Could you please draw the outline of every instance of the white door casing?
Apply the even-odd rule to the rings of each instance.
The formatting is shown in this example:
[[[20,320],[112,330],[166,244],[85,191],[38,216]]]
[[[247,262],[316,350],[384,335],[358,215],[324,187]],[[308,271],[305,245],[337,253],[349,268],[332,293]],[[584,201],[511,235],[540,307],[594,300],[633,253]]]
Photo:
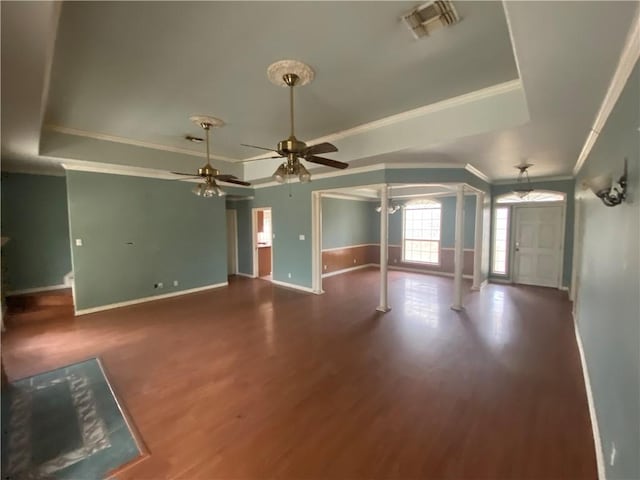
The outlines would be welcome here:
[[[514,233],[514,279],[515,283],[559,288],[560,282],[563,241],[563,205],[554,205],[552,206],[516,206],[514,218],[515,222]]]

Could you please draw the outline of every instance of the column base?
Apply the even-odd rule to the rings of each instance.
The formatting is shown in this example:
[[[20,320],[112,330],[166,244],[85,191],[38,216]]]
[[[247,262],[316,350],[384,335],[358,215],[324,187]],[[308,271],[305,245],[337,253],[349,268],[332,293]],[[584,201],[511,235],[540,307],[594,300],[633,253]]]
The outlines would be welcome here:
[[[378,306],[375,310],[383,313],[386,313],[390,311],[391,309],[391,307]]]
[[[464,306],[452,305],[451,304],[450,308],[455,311],[459,312],[464,310]]]

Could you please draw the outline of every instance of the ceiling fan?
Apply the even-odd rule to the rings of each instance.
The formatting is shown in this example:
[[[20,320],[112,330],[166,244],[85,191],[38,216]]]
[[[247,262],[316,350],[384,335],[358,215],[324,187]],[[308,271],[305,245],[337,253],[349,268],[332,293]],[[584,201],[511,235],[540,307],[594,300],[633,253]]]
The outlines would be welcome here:
[[[317,155],[339,151],[332,143],[326,142],[310,146],[296,138],[294,132],[294,86],[303,86],[311,82],[314,77],[314,72],[308,65],[294,60],[281,60],[269,66],[267,73],[271,82],[279,86],[289,87],[290,101],[290,136],[286,139],[279,142],[276,149],[261,147],[242,143],[243,146],[265,150],[277,153],[277,155],[269,158],[283,158],[287,159],[277,169],[273,175],[274,179],[280,183],[284,183],[291,178],[298,177],[302,183],[308,183],[311,179],[310,173],[300,161],[301,158],[308,162],[323,165],[334,168],[343,169],[349,167],[346,163],[322,157]]]
[[[210,129],[221,127],[225,124],[222,120],[207,116],[197,115],[190,117],[190,120],[200,126],[206,132],[206,155],[207,163],[202,167],[198,168],[197,174],[180,172],[170,172],[174,174],[185,176],[192,178],[201,178],[205,181],[196,185],[192,191],[195,195],[210,198],[216,195],[220,197],[226,195],[223,189],[217,184],[216,180],[245,186],[251,185],[250,183],[242,181],[233,175],[227,174],[223,174],[212,166],[210,162],[210,148],[209,143]],[[196,139],[196,137],[187,137],[187,139]]]

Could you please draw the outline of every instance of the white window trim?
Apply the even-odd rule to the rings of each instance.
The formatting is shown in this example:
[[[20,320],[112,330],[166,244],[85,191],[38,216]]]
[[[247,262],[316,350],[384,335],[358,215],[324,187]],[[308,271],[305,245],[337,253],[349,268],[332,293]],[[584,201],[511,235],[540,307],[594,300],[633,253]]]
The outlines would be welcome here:
[[[421,202],[426,202],[439,205],[440,211],[440,218],[438,246],[438,262],[423,262],[412,260],[406,260],[405,255],[405,224],[406,220],[405,211],[406,210],[405,205],[411,205],[411,203],[406,204],[401,208],[402,214],[402,231],[401,254],[401,262],[418,266],[422,265],[441,266],[442,250],[442,225],[443,221],[442,208],[442,203],[430,199],[426,200],[422,199],[415,202],[417,205]]]
[[[494,207],[491,237],[491,259],[490,272],[492,276],[509,278],[511,267],[511,222],[513,210],[511,207],[513,204],[506,203],[508,204],[498,204]],[[496,224],[497,210],[504,207],[507,211],[506,248],[505,269],[505,273],[499,273],[494,270],[496,239]]]
[[[557,191],[540,189],[534,189],[533,192],[550,194],[557,195],[561,196],[561,198],[554,200],[543,200],[517,199],[506,201],[500,202],[500,200],[506,197],[513,195],[513,192],[508,192],[500,195],[496,197],[494,202],[496,206],[503,206],[516,205],[527,204],[527,203],[539,205],[540,204],[550,204],[564,202],[566,201],[567,193]]]

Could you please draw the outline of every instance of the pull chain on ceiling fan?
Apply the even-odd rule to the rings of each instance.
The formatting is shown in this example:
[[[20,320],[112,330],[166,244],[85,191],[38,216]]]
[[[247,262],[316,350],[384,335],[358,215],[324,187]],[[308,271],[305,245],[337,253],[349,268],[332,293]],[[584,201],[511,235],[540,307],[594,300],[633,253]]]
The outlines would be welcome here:
[[[276,85],[289,88],[290,106],[290,136],[286,139],[278,142],[277,149],[273,149],[246,144],[241,145],[274,152],[278,155],[268,158],[283,158],[287,159],[274,171],[273,178],[280,183],[284,183],[290,179],[297,177],[303,184],[311,181],[311,175],[304,165],[300,162],[300,159],[313,163],[324,165],[329,167],[343,169],[348,167],[347,163],[318,156],[317,154],[337,152],[338,148],[327,142],[309,146],[295,137],[294,92],[295,86],[303,86],[311,82],[314,77],[314,72],[308,65],[294,60],[282,60],[269,66],[267,73],[270,81]]]
[[[178,172],[170,172],[174,174],[186,176],[193,178],[201,178],[205,181],[196,185],[192,190],[195,195],[210,198],[216,196],[222,197],[226,194],[223,189],[217,184],[216,180],[246,186],[252,185],[250,183],[239,180],[236,176],[228,174],[223,174],[217,169],[212,166],[210,162],[210,132],[211,128],[218,128],[224,125],[223,120],[208,116],[197,115],[190,117],[190,120],[198,125],[205,131],[206,141],[206,157],[207,163],[202,167],[198,168],[197,174]]]

